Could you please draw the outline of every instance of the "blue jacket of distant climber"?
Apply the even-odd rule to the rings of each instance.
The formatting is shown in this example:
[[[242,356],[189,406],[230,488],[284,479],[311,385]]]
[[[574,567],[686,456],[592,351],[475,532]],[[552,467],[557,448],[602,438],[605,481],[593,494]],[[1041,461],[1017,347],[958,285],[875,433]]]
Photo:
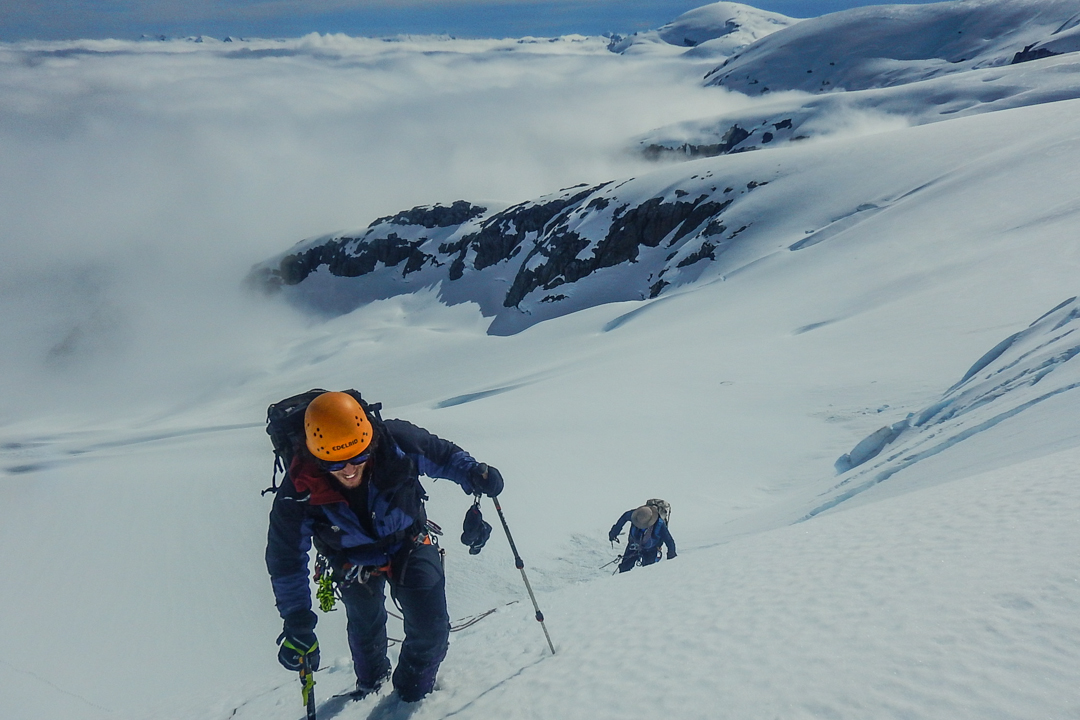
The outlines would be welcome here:
[[[636,549],[643,557],[649,554],[649,551],[658,551],[662,543],[666,547],[669,558],[676,555],[676,547],[665,520],[658,518],[653,526],[644,530],[631,525],[627,542],[627,549],[629,553]],[[609,537],[617,537],[626,523],[630,522],[634,509],[625,512],[613,526],[609,532]]]

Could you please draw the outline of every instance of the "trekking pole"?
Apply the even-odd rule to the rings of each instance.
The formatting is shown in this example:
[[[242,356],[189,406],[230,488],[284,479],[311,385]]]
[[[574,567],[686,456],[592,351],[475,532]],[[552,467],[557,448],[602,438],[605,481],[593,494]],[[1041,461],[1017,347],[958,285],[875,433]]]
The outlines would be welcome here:
[[[555,654],[555,650],[545,624],[543,615],[539,608],[534,594],[526,574],[523,561],[519,554],[497,497],[492,497],[492,499],[514,555],[515,563],[516,567],[520,570],[523,580],[534,607],[536,620],[540,623],[552,654]]]
[[[306,654],[300,656],[300,662],[301,668],[299,672],[300,680],[302,688],[302,698],[306,706],[307,716],[307,720],[317,720],[316,715],[316,709],[314,691],[314,673],[308,669],[308,658]]]

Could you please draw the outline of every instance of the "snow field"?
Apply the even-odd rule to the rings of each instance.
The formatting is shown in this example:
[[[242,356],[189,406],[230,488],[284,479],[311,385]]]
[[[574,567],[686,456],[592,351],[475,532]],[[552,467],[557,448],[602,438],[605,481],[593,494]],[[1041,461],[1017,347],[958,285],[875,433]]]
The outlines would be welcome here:
[[[689,549],[670,563],[554,593],[545,611],[559,653],[468,706],[466,717],[484,717],[516,707],[511,717],[615,717],[666,714],[682,717],[809,718],[832,717],[1068,718],[1080,711],[1077,610],[1080,606],[1080,561],[1074,552],[1080,531],[1080,489],[1075,482],[1080,453],[1071,451],[1031,462],[711,548]],[[451,653],[477,661],[497,645],[488,625],[454,644]],[[454,707],[440,692],[430,714],[426,705],[415,717],[443,717]],[[527,613],[522,610],[518,643],[528,643]],[[534,647],[543,645],[538,628],[532,628]]]
[[[1079,452],[1072,450],[724,544],[688,549],[675,560],[613,578],[577,585],[542,596],[542,606],[558,653],[551,657],[527,601],[505,608],[454,638],[436,693],[409,716],[417,720],[442,717],[481,718],[620,717],[664,714],[684,718],[820,718],[825,717],[1072,718],[1080,708],[1077,611],[1080,607],[1080,561],[1073,550],[1080,538]],[[344,708],[340,717],[367,717],[376,700]],[[279,717],[291,717],[290,708],[281,708]]]
[[[1077,292],[1076,187],[1080,179],[1079,100],[1065,100],[914,127],[837,125],[830,137],[784,148],[657,167],[614,153],[629,135],[660,123],[712,115],[732,98],[698,88],[697,64],[643,54],[624,64],[598,42],[528,45],[419,42],[384,53],[377,44],[311,37],[261,59],[132,47],[0,48],[0,81],[12,101],[0,108],[0,210],[4,216],[3,425],[0,429],[0,637],[17,652],[0,658],[0,715],[13,720],[290,719],[302,716],[297,679],[277,666],[273,641],[280,627],[263,564],[271,457],[261,425],[267,403],[312,387],[359,387],[391,417],[404,417],[458,443],[507,475],[503,505],[559,653],[551,657],[489,502],[483,511],[496,530],[482,554],[471,558],[456,539],[469,499],[450,483],[426,481],[431,516],[445,527],[451,618],[498,610],[453,638],[437,691],[411,714],[420,718],[926,718],[1078,718],[1080,422],[1072,392],[1050,399],[911,467],[810,521],[794,524],[842,482],[832,463],[871,433],[935,402],[989,349]],[[437,287],[376,303],[318,324],[237,296],[235,285],[250,264],[295,240],[430,201],[526,198],[563,186],[629,176],[628,193],[766,180],[739,202],[747,239],[694,284],[651,301],[607,304],[538,324],[515,336],[491,337],[475,305],[442,306]],[[678,559],[611,578],[606,530],[621,512],[657,495],[671,501]],[[349,706],[329,697],[352,686],[341,612],[321,618],[320,718],[405,719],[384,697]],[[1025,64],[1025,80],[1057,100],[1067,57]],[[950,83],[983,83],[978,71],[950,76]],[[571,106],[582,120],[544,124]],[[741,97],[728,110],[757,106]]]

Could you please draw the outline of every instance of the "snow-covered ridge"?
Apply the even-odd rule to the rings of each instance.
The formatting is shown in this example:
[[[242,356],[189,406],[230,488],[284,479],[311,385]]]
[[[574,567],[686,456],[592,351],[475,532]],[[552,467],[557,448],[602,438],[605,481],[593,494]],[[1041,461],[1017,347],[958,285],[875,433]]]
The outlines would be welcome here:
[[[944,121],[955,118],[1080,97],[1080,54],[1049,57],[1033,62],[946,75],[903,85],[846,92],[831,92],[808,99],[801,93],[777,93],[772,103],[751,112],[681,123],[654,130],[635,139],[632,146],[648,158],[660,160],[680,160],[781,147],[791,142],[828,138],[836,135],[865,133]]]
[[[751,191],[768,183],[767,178],[720,177],[709,171],[689,177],[659,173],[618,183],[568,189],[497,212],[462,201],[449,206],[420,207],[375,221],[364,231],[319,237],[302,243],[286,253],[254,267],[247,282],[271,292],[285,292],[291,301],[324,314],[344,314],[367,302],[441,284],[441,298],[448,303],[477,302],[485,315],[496,316],[490,330],[494,334],[514,333],[537,322],[602,303],[656,297],[667,287],[693,281],[750,226],[739,210]]]
[[[835,468],[846,478],[829,492],[827,499],[809,514],[814,515],[887,480],[899,472],[1060,395],[1080,389],[1080,361],[1073,361],[1080,352],[1080,300],[1071,298],[1039,318],[1026,329],[1010,336],[994,347],[975,363],[955,385],[947,390],[937,402],[873,433],[836,461]]]
[[[962,0],[925,5],[888,5],[857,8],[801,22],[765,38],[708,73],[708,83],[750,94],[794,90],[816,93],[893,86],[973,69],[992,67],[1080,49],[1080,36],[1076,33],[1080,12],[1073,0]]]
[[[1080,50],[1080,13],[1074,3],[1051,0],[967,0],[929,5],[863,7],[808,20],[764,38],[709,73],[708,84],[758,96],[769,93],[777,97],[768,107],[747,113],[678,124],[654,130],[634,140],[634,146],[651,159],[685,159],[782,146],[788,142],[825,137],[840,131],[920,125],[949,118],[1080,97],[1080,57],[1056,57]],[[819,96],[807,101],[805,91]]]

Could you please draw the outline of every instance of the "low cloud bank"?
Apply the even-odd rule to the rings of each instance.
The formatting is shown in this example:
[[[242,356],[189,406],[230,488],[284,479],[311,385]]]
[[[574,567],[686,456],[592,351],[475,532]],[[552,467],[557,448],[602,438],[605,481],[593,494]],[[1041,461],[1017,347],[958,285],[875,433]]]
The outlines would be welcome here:
[[[42,411],[107,403],[175,401],[258,373],[274,337],[297,330],[305,321],[279,306],[244,296],[239,285],[250,266],[302,238],[366,224],[377,217],[422,204],[465,200],[513,203],[574,184],[629,176],[648,167],[622,150],[627,137],[666,122],[720,112],[730,100],[725,92],[700,88],[700,66],[682,58],[627,58],[608,53],[603,38],[569,38],[553,42],[406,40],[395,42],[313,35],[296,41],[218,44],[130,42],[29,43],[0,46],[0,150],[0,215],[5,218],[0,247],[0,309],[8,319],[0,330],[0,353],[8,371],[1,385],[4,424],[26,417],[29,405]]]

